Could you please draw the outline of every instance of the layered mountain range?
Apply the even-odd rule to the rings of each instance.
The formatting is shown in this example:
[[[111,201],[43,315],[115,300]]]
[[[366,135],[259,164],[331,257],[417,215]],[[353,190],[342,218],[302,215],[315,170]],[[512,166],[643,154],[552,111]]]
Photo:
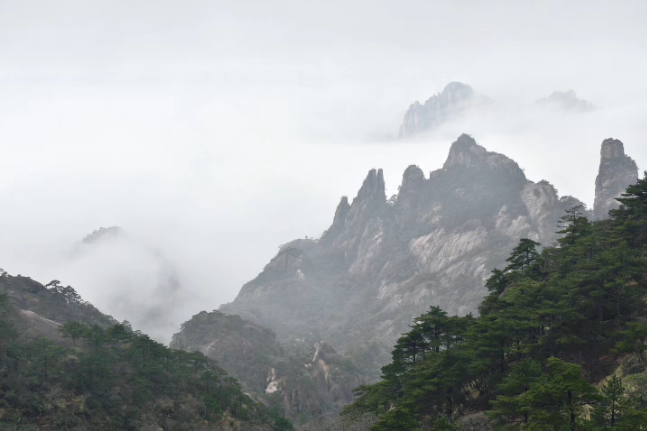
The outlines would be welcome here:
[[[488,111],[496,110],[496,107],[489,98],[479,94],[469,85],[458,82],[451,82],[444,87],[443,91],[432,96],[423,103],[416,101],[410,105],[405,114],[399,130],[399,138],[411,138],[434,130],[449,121],[462,119],[471,116],[481,115]],[[594,109],[593,104],[578,97],[574,90],[554,91],[551,95],[536,102],[537,106],[559,112],[581,113],[590,111]]]
[[[235,301],[211,312],[203,311],[184,323],[171,342],[171,348],[199,353],[216,360],[229,373],[238,378],[253,398],[281,408],[289,418],[310,417],[335,412],[352,400],[352,388],[378,379],[380,367],[390,360],[389,352],[397,338],[409,328],[413,318],[424,313],[431,306],[439,306],[450,314],[464,315],[475,312],[487,292],[484,283],[492,269],[506,266],[505,258],[521,238],[530,238],[547,246],[556,243],[558,221],[567,209],[583,204],[573,196],[560,196],[548,181],[530,182],[516,162],[501,154],[486,150],[469,135],[462,135],[452,144],[443,167],[427,175],[414,164],[405,170],[397,196],[387,200],[383,170],[370,169],[354,200],[342,196],[329,227],[318,239],[297,239],[285,244],[257,277],[243,286]],[[0,291],[6,293],[19,311],[21,326],[28,333],[61,341],[60,325],[74,320],[105,328],[117,322],[84,301],[69,287],[63,287],[56,281],[44,286],[25,277],[9,277],[0,273]],[[638,179],[636,163],[625,154],[623,143],[609,138],[602,143],[594,209],[586,215],[600,220],[619,204],[614,199]],[[119,227],[98,230],[83,241],[83,247],[106,247],[127,238]],[[178,290],[173,271],[162,271],[160,293]],[[166,260],[152,252],[156,259]]]

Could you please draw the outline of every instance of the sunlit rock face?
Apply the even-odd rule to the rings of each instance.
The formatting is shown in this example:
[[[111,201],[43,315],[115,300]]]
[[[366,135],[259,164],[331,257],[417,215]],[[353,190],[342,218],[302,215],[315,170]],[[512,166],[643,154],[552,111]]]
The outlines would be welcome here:
[[[432,305],[438,305],[451,314],[477,313],[479,304],[486,293],[484,282],[493,268],[504,266],[506,257],[520,238],[532,238],[547,246],[556,242],[557,221],[567,208],[581,203],[575,198],[558,196],[556,189],[546,181],[535,183],[526,179],[523,171],[515,162],[504,155],[488,151],[467,135],[462,135],[452,145],[443,168],[430,173],[428,177],[416,166],[406,168],[397,198],[387,201],[384,192],[384,172],[371,169],[352,203],[343,197],[335,213],[331,227],[318,240],[296,240],[283,246],[278,254],[255,279],[244,285],[235,301],[221,307],[222,312],[239,314],[273,329],[281,340],[310,337],[314,340],[326,340],[343,353],[353,356],[355,346],[375,343],[388,349],[415,317],[426,311]]]
[[[574,90],[568,90],[566,91],[554,91],[549,97],[539,100],[537,104],[551,109],[560,111],[581,112],[585,112],[592,111],[594,108],[593,104],[585,100],[579,98]]]
[[[637,183],[638,177],[638,168],[634,160],[625,154],[623,142],[610,138],[604,140],[601,147],[601,158],[598,176],[596,179],[596,189],[594,205],[594,216],[596,220],[601,220],[607,218],[610,210],[618,208],[620,203],[614,199],[621,195],[629,185]]]
[[[445,87],[442,92],[430,98],[422,104],[417,101],[410,106],[406,113],[399,131],[400,138],[410,137],[420,133],[432,130],[448,120],[456,117],[461,114],[464,110],[473,105],[477,100],[474,90],[468,85],[457,82],[452,82]]]

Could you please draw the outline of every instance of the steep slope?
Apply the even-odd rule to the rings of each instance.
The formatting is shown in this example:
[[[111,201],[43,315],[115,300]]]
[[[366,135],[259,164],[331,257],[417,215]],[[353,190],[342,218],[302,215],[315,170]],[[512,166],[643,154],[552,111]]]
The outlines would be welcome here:
[[[286,244],[255,279],[244,285],[234,302],[221,306],[221,311],[242,316],[273,329],[282,341],[304,337],[313,341],[326,340],[368,370],[377,370],[388,358],[388,349],[414,318],[435,304],[452,314],[474,313],[486,292],[484,282],[493,268],[502,266],[510,249],[522,237],[532,238],[548,246],[556,241],[555,227],[564,210],[578,204],[579,200],[569,197],[559,197],[555,188],[545,181],[534,183],[526,179],[524,173],[514,161],[500,154],[487,151],[469,136],[463,134],[452,146],[443,168],[431,173],[428,179],[416,165],[406,169],[397,200],[386,202],[383,171],[371,170],[352,203],[343,197],[336,211],[332,225],[318,241],[300,239]],[[384,352],[365,355],[371,349]]]
[[[268,404],[279,407],[287,416],[295,418],[302,416],[318,417],[325,413],[338,412],[353,399],[352,390],[367,381],[362,378],[354,365],[337,354],[333,348],[324,342],[317,343],[313,346],[297,339],[290,347],[291,355],[287,355],[272,331],[235,315],[231,316],[215,311],[208,313],[203,311],[182,325],[181,331],[175,335],[169,347],[192,352],[200,352],[210,358],[217,360],[222,367],[245,384],[247,390]]]
[[[102,313],[91,304],[83,300],[71,286],[62,287],[56,279],[46,286],[28,277],[20,276],[11,276],[4,272],[0,272],[0,293],[6,294],[15,307],[20,310],[23,317],[28,320],[32,320],[36,330],[43,323],[47,327],[47,322],[55,321],[57,325],[73,321],[77,321],[89,325],[97,325],[104,328],[118,323],[115,319]]]
[[[0,429],[59,430],[152,430],[275,431],[293,429],[287,421],[243,393],[238,382],[230,377],[214,362],[200,354],[173,351],[103,314],[76,294],[72,288],[51,284],[48,288],[26,277],[13,277],[3,272],[0,276]]]
[[[444,122],[450,119],[458,116],[477,101],[477,97],[473,89],[468,85],[458,82],[453,82],[446,85],[442,92],[433,96],[422,104],[417,101],[410,106],[405,115],[399,131],[399,138],[405,138],[434,129]]]
[[[623,142],[612,138],[603,140],[601,151],[601,158],[598,176],[596,179],[596,185],[594,207],[594,216],[595,220],[601,220],[607,218],[610,210],[618,208],[619,204],[615,199],[621,195],[629,185],[637,183],[638,177],[638,168],[634,160],[625,154]]]
[[[647,235],[647,176],[628,188],[621,199],[623,206],[611,212],[609,220],[593,222],[582,216],[570,218],[563,223],[558,247],[548,247],[538,250],[536,243],[523,238],[512,252],[506,268],[495,272],[487,283],[489,294],[481,304],[479,317],[449,316],[440,308],[433,308],[416,319],[410,330],[399,338],[394,347],[391,363],[385,367],[381,382],[358,389],[359,397],[346,413],[373,413],[379,415],[372,431],[493,429],[500,430],[647,431],[647,367],[645,361],[647,332],[647,262],[644,251]]]

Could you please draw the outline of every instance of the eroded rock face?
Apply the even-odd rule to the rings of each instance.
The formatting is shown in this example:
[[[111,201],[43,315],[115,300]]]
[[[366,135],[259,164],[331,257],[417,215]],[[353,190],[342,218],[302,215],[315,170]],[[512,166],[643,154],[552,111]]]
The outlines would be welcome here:
[[[601,149],[601,158],[598,176],[596,179],[596,189],[594,207],[594,216],[596,220],[601,220],[607,218],[610,210],[618,208],[620,203],[614,199],[621,195],[629,185],[637,183],[638,177],[638,168],[634,160],[625,154],[623,142],[610,138],[603,141]]]
[[[475,92],[471,87],[465,84],[457,82],[452,82],[445,87],[442,92],[429,98],[423,105],[417,101],[411,105],[406,113],[398,135],[402,138],[408,137],[431,130],[446,121],[461,114],[466,109],[476,100]]]
[[[313,342],[324,339],[357,362],[377,367],[389,358],[378,351],[382,346],[387,353],[401,333],[406,331],[412,319],[436,304],[451,314],[475,313],[486,292],[484,283],[493,268],[505,266],[505,260],[520,238],[531,238],[549,246],[555,242],[557,221],[566,209],[581,203],[573,197],[559,197],[554,187],[546,181],[535,183],[528,180],[518,165],[504,155],[488,151],[467,135],[463,135],[452,145],[443,168],[431,173],[428,179],[416,165],[406,169],[397,198],[386,203],[383,173],[379,170],[371,170],[354,200],[342,199],[335,214],[333,222],[320,241],[292,242],[281,251],[257,278],[246,284],[234,302],[221,307],[224,313],[235,313],[274,329],[281,340],[310,338]],[[371,356],[382,358],[372,363],[365,361],[365,350],[379,346]],[[290,261],[282,255],[289,250],[293,255]]]
[[[235,315],[226,315],[218,311],[208,312],[203,311],[184,323],[180,332],[174,335],[170,348],[188,351],[198,351],[215,360],[229,373],[244,383],[246,390],[268,403],[276,403],[277,397],[288,417],[297,417],[301,414],[317,415],[329,412],[337,412],[353,399],[352,388],[367,382],[329,345],[322,341],[309,345],[303,341],[298,341],[298,349],[292,349],[291,355],[287,355],[273,331]]]

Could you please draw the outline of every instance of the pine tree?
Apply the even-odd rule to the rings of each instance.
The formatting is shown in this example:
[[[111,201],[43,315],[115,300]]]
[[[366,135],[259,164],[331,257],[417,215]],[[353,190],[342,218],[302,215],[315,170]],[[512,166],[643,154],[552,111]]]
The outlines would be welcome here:
[[[641,258],[647,253],[647,170],[642,178],[635,185],[629,186],[625,193],[620,197],[615,199],[621,203],[620,209],[609,211],[622,234],[623,238],[633,247],[639,250]]]
[[[557,240],[563,246],[574,244],[578,239],[586,235],[591,230],[591,223],[584,214],[586,207],[582,204],[573,207],[566,210],[566,214],[559,218],[558,226],[560,229],[557,233],[565,236]]]
[[[547,429],[577,431],[583,414],[587,405],[597,404],[602,398],[598,393],[595,387],[583,379],[581,366],[555,358],[549,358],[547,362],[547,374],[533,383],[528,391],[520,395],[519,403],[529,407],[528,416],[528,429]]]
[[[71,338],[74,347],[76,347],[76,340],[85,336],[89,329],[88,327],[76,321],[70,321],[61,326],[60,330],[65,338]]]
[[[510,263],[505,269],[505,271],[519,271],[524,272],[536,261],[539,256],[539,254],[536,249],[541,244],[528,238],[522,238],[517,246],[513,250],[511,256],[505,261]]]

